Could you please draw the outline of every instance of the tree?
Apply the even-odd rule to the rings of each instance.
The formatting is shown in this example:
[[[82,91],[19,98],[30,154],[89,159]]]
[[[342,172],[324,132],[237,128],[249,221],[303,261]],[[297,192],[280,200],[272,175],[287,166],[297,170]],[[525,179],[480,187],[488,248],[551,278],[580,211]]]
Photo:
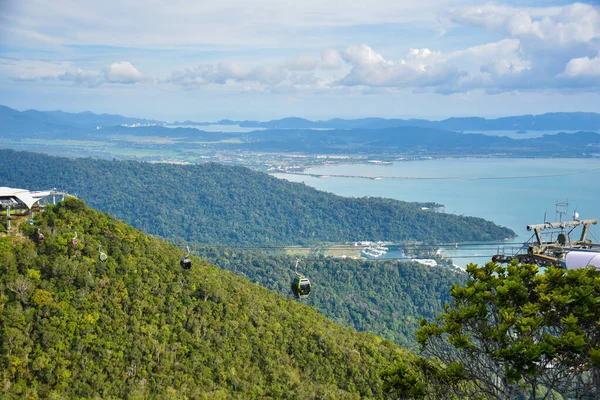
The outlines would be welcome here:
[[[593,269],[567,271],[551,267],[541,274],[537,266],[511,264],[505,267],[493,262],[480,267],[473,264],[467,266],[468,280],[466,286],[454,286],[451,291],[452,301],[434,322],[422,321],[417,337],[424,354],[439,360],[448,367],[463,369],[465,379],[470,385],[450,385],[459,397],[515,398],[519,397],[546,398],[555,394],[571,394],[577,392],[576,381],[582,381],[588,395],[598,392],[598,376],[600,296],[600,275]]]
[[[412,360],[413,354],[385,340],[336,325],[306,305],[268,290],[194,257],[191,271],[180,267],[181,249],[146,235],[106,215],[87,208],[81,199],[68,198],[36,215],[35,225],[22,224],[19,233],[0,237],[0,399],[42,398],[176,398],[180,399],[271,398],[383,398],[382,380],[378,372],[389,367],[395,359]],[[79,244],[70,257],[72,232],[78,232]],[[44,242],[36,242],[38,228],[47,233]],[[109,257],[102,261],[98,255],[99,244]]]
[[[581,396],[593,396],[596,400],[600,399],[600,273],[593,268],[566,270],[557,268],[547,270],[540,288],[541,297],[540,302],[541,309],[546,317],[546,323],[555,333],[556,338],[548,338],[553,340],[558,351],[555,359],[575,372],[576,383],[576,395]]]

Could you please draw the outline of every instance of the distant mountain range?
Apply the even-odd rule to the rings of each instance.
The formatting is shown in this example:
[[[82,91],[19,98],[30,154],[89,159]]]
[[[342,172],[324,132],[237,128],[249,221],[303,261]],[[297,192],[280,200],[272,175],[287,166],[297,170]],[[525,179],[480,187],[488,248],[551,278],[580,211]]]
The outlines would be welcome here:
[[[184,150],[252,152],[322,154],[453,156],[478,155],[530,157],[590,157],[600,155],[600,114],[588,113],[559,113],[534,116],[509,117],[492,120],[477,118],[454,118],[442,121],[408,120],[390,120],[375,118],[348,120],[310,121],[298,118],[288,118],[276,121],[263,122],[222,120],[217,123],[228,125],[253,126],[258,129],[250,132],[208,132],[201,129],[202,123],[186,121],[185,125],[201,124],[197,128],[176,126],[159,121],[87,112],[72,114],[59,111],[43,112],[32,110],[20,112],[0,105],[0,137],[20,142],[22,146],[28,146],[27,139],[91,141],[138,148],[145,146],[166,153],[175,149]],[[564,130],[577,132],[546,134],[539,138],[517,139],[483,133],[494,129],[521,131],[532,129]],[[165,143],[150,139],[132,144],[123,138],[132,137],[169,138]],[[460,130],[474,130],[482,133],[464,133]]]
[[[456,131],[486,131],[495,130],[518,131],[555,131],[559,130],[576,131],[582,130],[591,131],[600,131],[600,113],[564,112],[504,117],[495,119],[488,119],[475,117],[451,118],[439,121],[433,121],[422,119],[386,119],[382,118],[336,119],[313,121],[301,118],[293,117],[261,122],[249,120],[239,121],[225,119],[213,122],[177,121],[171,124],[164,121],[127,117],[114,114],[98,114],[88,111],[77,113],[69,113],[61,111],[38,111],[34,110],[18,111],[5,106],[0,106],[1,133],[9,131],[29,131],[33,129],[65,129],[69,127],[80,127],[94,128],[98,126],[104,127],[127,124],[160,125],[190,125],[194,126],[221,125],[237,125],[248,128],[277,129],[380,129],[399,127],[417,127]]]
[[[125,117],[120,115],[108,114],[98,114],[88,111],[77,113],[69,113],[61,111],[40,111],[34,110],[18,111],[6,106],[0,105],[0,133],[10,133],[46,131],[70,131],[76,128],[95,128],[99,126],[112,126],[126,124],[165,124],[161,121]]]
[[[199,123],[187,121],[183,124],[200,126],[217,124],[226,125],[237,125],[241,127],[271,129],[381,129],[406,126],[457,131],[491,131],[496,130],[517,131],[521,130],[542,131],[571,130],[569,131],[586,130],[596,131],[600,130],[600,114],[579,112],[562,112],[537,115],[512,116],[494,119],[488,119],[475,117],[451,118],[439,121],[433,121],[422,119],[393,119],[373,118],[351,119],[336,119],[313,121],[301,118],[293,117],[263,122],[257,121],[238,121],[224,120],[216,122],[203,122]]]
[[[477,154],[488,155],[536,156],[553,157],[584,157],[600,153],[600,134],[593,132],[559,133],[536,138],[524,139],[514,139],[503,136],[493,136],[482,134],[466,134],[432,128],[408,127],[377,129],[327,130],[272,129],[245,134],[244,138],[245,144],[237,147],[248,150],[275,152],[289,152],[355,154],[390,154],[469,155]]]

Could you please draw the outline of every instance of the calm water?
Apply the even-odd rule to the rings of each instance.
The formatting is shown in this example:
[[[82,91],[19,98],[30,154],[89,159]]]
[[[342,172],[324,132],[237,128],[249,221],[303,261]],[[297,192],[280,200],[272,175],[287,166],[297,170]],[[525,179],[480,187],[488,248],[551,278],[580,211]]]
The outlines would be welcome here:
[[[520,134],[518,130],[495,130],[493,131],[462,131],[462,133],[471,134],[482,134],[490,136],[505,136],[509,137],[513,139],[526,139],[537,138],[541,137],[545,135],[554,135],[558,133],[574,133],[578,131],[574,130],[556,130],[538,131],[534,130],[526,131],[522,131]],[[592,132],[600,133],[596,131],[592,131]]]
[[[292,181],[303,182],[318,189],[345,196],[360,197],[365,196],[386,197],[406,201],[435,202],[445,205],[445,212],[481,217],[512,229],[519,235],[514,242],[526,242],[532,235],[526,229],[526,225],[542,223],[546,211],[549,220],[554,220],[556,202],[569,202],[569,214],[567,219],[571,218],[573,210],[577,209],[581,219],[600,218],[600,159],[504,159],[464,158],[398,162],[388,166],[376,165],[342,165],[314,168],[306,172],[323,176],[332,175],[343,175],[355,177],[316,177],[281,174],[274,175]],[[494,252],[489,244],[476,248],[470,244],[466,244],[463,251],[446,251],[446,255],[453,258],[455,264],[463,266],[470,262],[486,262]],[[600,238],[600,227],[591,230]],[[355,176],[382,177],[377,180]]]
[[[165,125],[165,127],[172,128],[191,128],[201,130],[207,132],[212,132],[235,133],[246,133],[260,130],[264,130],[264,128],[255,128],[241,127],[238,125],[223,125],[215,124],[213,125]]]

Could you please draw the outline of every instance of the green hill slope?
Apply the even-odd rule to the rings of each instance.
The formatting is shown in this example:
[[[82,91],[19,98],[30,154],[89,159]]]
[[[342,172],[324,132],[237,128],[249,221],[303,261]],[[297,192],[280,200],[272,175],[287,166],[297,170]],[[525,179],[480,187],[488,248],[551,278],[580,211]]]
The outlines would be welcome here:
[[[288,182],[246,168],[226,166],[218,164],[188,165],[152,164],[140,162],[58,158],[32,153],[0,150],[0,185],[32,189],[46,189],[54,187],[74,193],[99,210],[105,211],[149,233],[167,238],[179,237],[190,242],[244,246],[252,245],[271,246],[367,240],[452,242],[498,240],[514,236],[514,232],[482,219],[421,210],[422,203],[410,203],[378,198],[347,198],[316,190],[301,184]]]
[[[441,267],[426,267],[415,262],[373,261],[346,259],[335,259],[328,257],[312,257],[301,260],[299,267],[302,273],[309,277],[313,285],[313,290],[306,303],[313,306],[330,319],[360,331],[371,332],[409,348],[415,348],[415,332],[419,326],[418,322],[422,317],[431,320],[444,311],[443,304],[451,302],[450,291],[453,284],[465,284],[467,274]],[[226,248],[204,247],[194,247],[194,254],[222,268],[233,272],[270,289],[286,294],[290,292],[289,284],[294,275],[294,257],[284,255]]]
[[[0,323],[2,382],[0,390],[5,398],[43,397],[54,398],[241,398],[382,398],[379,371],[389,367],[396,358],[412,359],[412,355],[387,341],[342,327],[328,320],[313,309],[196,259],[191,270],[182,270],[178,264],[183,251],[143,234],[105,214],[89,209],[80,200],[69,199],[35,216],[35,226],[22,225],[22,235],[0,236]],[[99,245],[108,256],[106,261],[99,261]],[[42,243],[36,241],[38,228],[46,237]],[[76,231],[79,242],[76,247],[70,242]]]

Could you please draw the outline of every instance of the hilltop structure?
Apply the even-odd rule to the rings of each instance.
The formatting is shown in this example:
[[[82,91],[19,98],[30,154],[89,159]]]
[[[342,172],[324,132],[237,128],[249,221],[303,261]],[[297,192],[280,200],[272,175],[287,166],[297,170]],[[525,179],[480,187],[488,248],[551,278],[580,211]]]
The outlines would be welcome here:
[[[28,214],[39,209],[50,202],[55,205],[57,199],[61,200],[70,195],[66,193],[59,192],[54,189],[46,191],[31,191],[24,189],[5,187],[0,187],[0,209],[6,209],[7,228],[10,228],[11,210],[15,213],[22,215]]]
[[[0,187],[0,204],[4,209],[9,207],[17,209],[25,208],[30,209],[44,197],[50,196],[51,192],[49,191],[38,191],[32,192],[25,189],[18,189],[6,187]]]

